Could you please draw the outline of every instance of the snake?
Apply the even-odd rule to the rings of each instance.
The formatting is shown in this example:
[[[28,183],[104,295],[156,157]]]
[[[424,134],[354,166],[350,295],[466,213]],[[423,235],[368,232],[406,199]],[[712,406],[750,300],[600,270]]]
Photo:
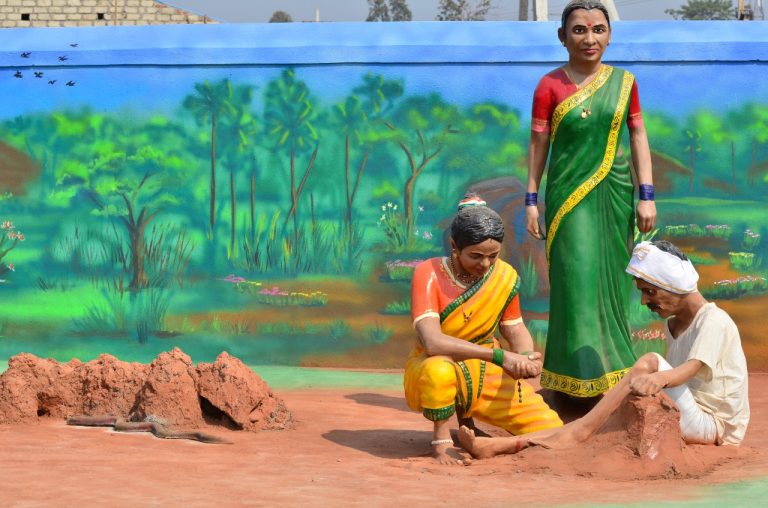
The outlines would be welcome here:
[[[197,431],[172,431],[168,429],[156,418],[148,417],[143,421],[130,421],[121,417],[108,415],[96,416],[76,415],[67,419],[66,425],[96,427],[111,427],[118,432],[150,432],[155,436],[162,439],[186,439],[193,440],[205,443],[218,444],[232,444],[232,442],[212,435]]]

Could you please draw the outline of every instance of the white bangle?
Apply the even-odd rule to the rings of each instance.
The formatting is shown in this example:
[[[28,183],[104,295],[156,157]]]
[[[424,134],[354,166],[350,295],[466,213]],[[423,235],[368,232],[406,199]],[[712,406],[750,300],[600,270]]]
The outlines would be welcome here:
[[[435,440],[431,441],[431,445],[434,446],[444,444],[453,444],[453,439],[437,439],[439,440]]]

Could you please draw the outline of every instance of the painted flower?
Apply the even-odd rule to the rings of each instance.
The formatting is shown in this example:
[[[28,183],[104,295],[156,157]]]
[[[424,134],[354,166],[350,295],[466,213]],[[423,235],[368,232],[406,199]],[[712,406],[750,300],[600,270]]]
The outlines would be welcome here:
[[[5,220],[7,221],[3,221],[0,227],[4,230],[6,230],[13,229],[13,225],[11,221],[9,220]]]
[[[12,263],[8,263],[7,268],[12,271],[15,271],[15,265]]]
[[[423,239],[428,240],[432,240],[433,238],[432,234],[428,231],[424,231],[423,234]]]

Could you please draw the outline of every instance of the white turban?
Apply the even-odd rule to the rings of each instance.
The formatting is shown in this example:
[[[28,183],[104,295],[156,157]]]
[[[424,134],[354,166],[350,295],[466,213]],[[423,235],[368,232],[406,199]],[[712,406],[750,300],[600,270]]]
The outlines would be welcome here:
[[[663,251],[650,242],[640,242],[634,249],[626,272],[653,285],[665,290],[678,294],[694,293],[697,289],[698,274],[690,260],[683,260],[673,254]]]

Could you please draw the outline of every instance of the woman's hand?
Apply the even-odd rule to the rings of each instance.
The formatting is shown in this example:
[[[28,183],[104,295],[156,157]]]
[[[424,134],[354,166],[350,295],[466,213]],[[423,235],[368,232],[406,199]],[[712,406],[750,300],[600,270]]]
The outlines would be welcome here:
[[[526,225],[526,229],[528,233],[532,236],[537,239],[543,239],[544,237],[543,231],[541,231],[539,223],[539,212],[537,206],[525,206]]]
[[[656,219],[656,207],[654,201],[646,200],[639,200],[637,204],[637,225],[640,232],[647,233],[653,229]],[[526,215],[527,217],[527,210]]]
[[[541,374],[541,365],[539,361],[528,359],[537,355],[541,356],[540,353],[534,353],[529,356],[525,356],[508,351],[504,351],[504,357],[502,369],[515,379],[524,379],[536,377]]]

